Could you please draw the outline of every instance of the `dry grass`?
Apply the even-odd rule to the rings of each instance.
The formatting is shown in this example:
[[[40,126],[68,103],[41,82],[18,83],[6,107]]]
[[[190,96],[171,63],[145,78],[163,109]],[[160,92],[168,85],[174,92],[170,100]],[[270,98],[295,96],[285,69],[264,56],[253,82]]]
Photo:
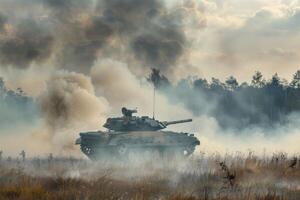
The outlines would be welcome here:
[[[29,159],[24,162],[14,159],[9,161],[5,160],[0,161],[0,199],[156,199],[179,200],[200,200],[209,199],[232,200],[238,199],[253,200],[271,200],[300,199],[300,166],[299,157],[288,157],[284,154],[280,153],[267,158],[259,158],[250,153],[247,157],[239,155],[227,155],[222,157],[218,155],[204,156],[195,156],[185,160],[174,159],[170,160],[152,159],[147,161],[131,160],[125,162],[112,161],[92,162],[84,159],[64,158],[56,158],[52,160],[42,159]]]

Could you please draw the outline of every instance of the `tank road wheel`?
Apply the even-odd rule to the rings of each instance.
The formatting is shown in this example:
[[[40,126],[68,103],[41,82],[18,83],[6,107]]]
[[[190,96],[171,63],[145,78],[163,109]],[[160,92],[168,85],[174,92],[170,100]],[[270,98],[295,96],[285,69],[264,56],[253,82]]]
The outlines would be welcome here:
[[[187,157],[193,153],[195,149],[195,147],[191,145],[192,146],[185,147],[183,151],[183,155]]]
[[[120,144],[117,148],[117,153],[121,156],[123,156],[127,154],[128,153],[128,149],[124,144]]]
[[[94,160],[94,152],[92,148],[88,146],[81,145],[81,149],[84,154],[89,157],[89,158]]]
[[[164,147],[160,147],[158,148],[157,149],[158,154],[161,158],[168,157],[170,153],[170,152],[168,148]]]

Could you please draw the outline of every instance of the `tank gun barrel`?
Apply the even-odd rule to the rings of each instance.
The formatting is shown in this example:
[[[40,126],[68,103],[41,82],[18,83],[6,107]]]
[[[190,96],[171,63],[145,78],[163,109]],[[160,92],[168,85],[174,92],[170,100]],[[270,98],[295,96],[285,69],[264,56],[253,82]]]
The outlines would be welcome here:
[[[192,122],[192,119],[186,119],[184,120],[170,121],[162,122],[165,124],[163,125],[169,126],[167,125],[177,124],[181,123]]]

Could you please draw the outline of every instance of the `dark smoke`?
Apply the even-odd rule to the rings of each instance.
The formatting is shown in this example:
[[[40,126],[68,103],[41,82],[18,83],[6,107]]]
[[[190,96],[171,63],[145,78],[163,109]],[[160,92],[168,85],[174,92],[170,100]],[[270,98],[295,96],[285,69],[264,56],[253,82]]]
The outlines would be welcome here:
[[[61,54],[59,57],[60,61],[60,65],[64,68],[71,69],[77,71],[84,72],[88,72],[90,68],[94,63],[98,56],[97,55],[98,51],[105,45],[110,35],[112,35],[113,31],[110,26],[104,23],[101,18],[94,17],[92,20],[92,24],[85,29],[81,29],[79,26],[70,28],[73,32],[72,34],[79,34],[75,37],[75,41],[69,41],[64,44]]]
[[[41,107],[41,111],[44,116],[47,124],[50,128],[55,129],[63,127],[68,126],[71,121],[72,117],[72,101],[76,99],[71,98],[73,97],[75,91],[78,90],[85,89],[85,85],[83,82],[85,77],[79,74],[71,73],[73,74],[61,73],[53,76],[49,81],[47,85],[47,89],[44,93],[39,100]]]
[[[70,111],[67,100],[63,94],[57,93],[55,92],[57,91],[50,91],[47,97],[45,97],[42,101],[41,107],[42,112],[46,114],[45,118],[47,119],[47,123],[51,128],[55,128],[63,126],[63,123],[68,124],[70,113]]]
[[[92,5],[91,0],[84,1],[80,0],[41,0],[43,7],[50,12],[51,20],[51,21],[57,25],[61,23],[65,23],[65,25],[69,25],[69,23],[74,23],[74,17],[76,17],[79,13],[83,11],[88,13],[92,11],[89,10],[89,5]],[[60,30],[61,33],[64,30]]]
[[[126,0],[113,0],[111,1],[105,1],[100,4],[105,7],[104,12],[104,20],[114,27],[119,36],[128,38],[129,45],[137,59],[141,61],[145,66],[156,67],[164,69],[170,67],[175,64],[178,59],[183,53],[183,48],[186,42],[183,31],[178,27],[174,26],[174,19],[168,18],[168,11],[160,1],[152,0],[154,1]]]
[[[84,7],[86,7],[87,3],[83,1],[79,0],[43,0],[44,5],[51,7],[51,8],[63,11],[66,13],[70,13],[70,10],[75,7],[79,8],[83,6]]]
[[[51,54],[53,42],[54,39],[50,33],[35,21],[31,19],[26,19],[19,21],[12,34],[2,29],[3,38],[0,41],[0,61],[2,65],[12,65],[21,68],[26,67],[32,63],[33,61],[38,62],[42,62],[48,58]]]
[[[55,31],[55,37],[59,47],[56,53],[56,63],[62,68],[80,72],[88,73],[90,65],[91,67],[94,61],[97,57],[96,55],[98,50],[102,47],[106,39],[112,32],[108,26],[101,22],[101,19],[95,15],[94,11],[90,7],[91,1],[63,0],[44,0],[43,3],[44,8],[49,12],[49,20],[51,21],[51,25]],[[85,14],[87,18],[87,21],[82,21],[79,16]]]
[[[15,67],[22,68],[28,66],[34,62],[39,63],[43,63],[52,58],[56,66],[73,71],[88,73],[91,67],[98,58],[108,58],[121,60],[130,57],[135,58],[139,66],[152,67],[157,67],[165,71],[175,65],[178,60],[184,53],[184,48],[186,44],[186,39],[182,27],[175,23],[185,16],[176,13],[181,11],[174,9],[167,9],[162,1],[154,0],[90,0],[86,1],[74,0],[42,0],[27,2],[32,6],[23,7],[21,15],[16,8],[15,13],[6,12],[6,16],[0,14],[0,30],[1,34],[0,45],[0,60],[3,66],[11,65]],[[22,1],[17,0],[10,3],[5,1],[5,7],[14,7],[18,8],[23,6]],[[7,23],[11,30],[6,30],[3,25]],[[28,10],[31,7],[36,10]]]
[[[179,33],[174,31],[174,29],[169,30],[165,29],[159,29],[157,33],[146,35],[142,35],[137,37],[133,42],[132,46],[136,56],[138,59],[142,60],[152,67],[158,66],[162,69],[169,67],[175,64],[177,60],[183,53],[184,37]]]
[[[102,1],[98,1],[97,9],[103,12],[103,17],[107,23],[111,24],[115,29],[118,33],[124,35],[124,36],[133,34],[138,32],[145,28],[150,29],[149,25],[153,24],[153,21],[159,16],[160,12],[165,11],[161,2],[156,0],[104,0]]]
[[[153,84],[156,89],[160,89],[162,87],[168,87],[170,86],[170,82],[169,81],[165,76],[160,73],[160,70],[156,69],[157,68],[152,68],[152,70],[150,76],[146,79]]]

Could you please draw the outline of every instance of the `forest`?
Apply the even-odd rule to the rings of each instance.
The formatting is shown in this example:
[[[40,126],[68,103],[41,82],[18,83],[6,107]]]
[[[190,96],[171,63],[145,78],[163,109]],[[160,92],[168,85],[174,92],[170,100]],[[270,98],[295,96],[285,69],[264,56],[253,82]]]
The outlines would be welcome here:
[[[209,115],[215,118],[221,127],[226,128],[234,128],[239,129],[253,126],[257,126],[265,128],[269,128],[276,125],[288,123],[292,117],[291,116],[296,115],[300,110],[300,69],[294,74],[290,82],[280,77],[276,72],[270,80],[266,80],[261,72],[255,72],[250,83],[245,82],[239,83],[235,77],[231,76],[223,82],[216,78],[212,78],[209,82],[206,78],[190,77],[180,80],[176,85],[172,84],[158,69],[152,69],[152,72],[148,79],[152,82],[159,91],[165,93],[169,98],[170,102],[179,103],[183,103],[186,108],[193,112],[195,116],[204,115]]]
[[[27,96],[21,88],[17,88],[16,91],[8,89],[5,84],[4,80],[0,77],[0,124],[2,128],[13,126],[20,124],[31,122],[33,122],[36,118],[38,114],[38,108],[33,98]]]

